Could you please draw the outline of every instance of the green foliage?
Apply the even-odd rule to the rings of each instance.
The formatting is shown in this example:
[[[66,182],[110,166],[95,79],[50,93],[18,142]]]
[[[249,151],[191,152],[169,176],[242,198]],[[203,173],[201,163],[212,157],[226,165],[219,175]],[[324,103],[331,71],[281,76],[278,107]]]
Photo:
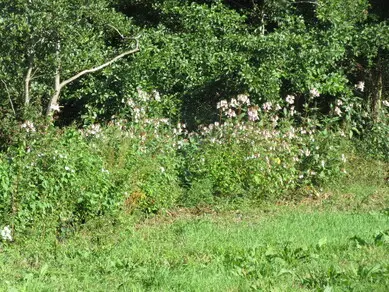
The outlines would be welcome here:
[[[181,201],[185,206],[202,206],[213,205],[215,202],[215,196],[214,198],[215,193],[213,185],[214,185],[212,178],[206,178],[193,178],[191,182],[190,181],[190,186]]]
[[[360,147],[364,149],[365,152],[372,156],[385,161],[389,161],[389,128],[388,123],[376,123],[363,135],[363,139],[358,143]]]
[[[9,217],[17,226],[24,227],[32,224],[37,220],[41,220],[46,217],[53,218],[64,218],[74,220],[78,222],[84,222],[90,218],[114,211],[121,198],[116,195],[115,188],[111,182],[109,174],[105,171],[103,161],[91,150],[77,131],[70,129],[60,136],[51,130],[47,132],[37,140],[31,140],[26,144],[19,147],[12,147],[6,154],[8,158],[7,165],[2,161],[3,166],[8,170],[8,178],[6,175],[1,192],[6,195],[1,197],[2,214]]]

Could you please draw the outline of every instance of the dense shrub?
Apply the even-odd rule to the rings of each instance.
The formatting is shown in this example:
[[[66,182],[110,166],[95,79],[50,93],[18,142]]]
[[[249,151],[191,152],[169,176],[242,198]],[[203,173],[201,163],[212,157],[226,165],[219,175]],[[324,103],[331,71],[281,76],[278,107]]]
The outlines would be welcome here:
[[[62,133],[50,130],[45,133],[33,133],[26,135],[25,144],[18,147],[11,147],[6,154],[7,160],[1,158],[2,172],[7,171],[7,176],[2,178],[1,193],[6,195],[1,196],[1,202],[2,214],[11,214],[16,222],[23,225],[33,223],[35,219],[56,218],[63,218],[83,222],[89,218],[112,211],[118,204],[120,200],[102,159],[89,146],[77,130],[69,129]]]

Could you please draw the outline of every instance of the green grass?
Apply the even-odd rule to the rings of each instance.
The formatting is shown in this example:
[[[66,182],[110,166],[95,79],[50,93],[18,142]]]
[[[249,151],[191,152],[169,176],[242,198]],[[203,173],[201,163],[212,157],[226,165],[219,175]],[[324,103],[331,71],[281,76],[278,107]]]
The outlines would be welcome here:
[[[370,170],[363,166],[354,168],[356,172],[340,185],[336,185],[315,195],[297,202],[283,201],[275,204],[227,206],[216,208],[175,209],[165,214],[146,218],[123,215],[119,218],[107,218],[90,222],[75,233],[60,241],[53,235],[44,235],[42,229],[37,228],[28,234],[20,235],[16,242],[0,247],[0,291],[250,291],[389,291],[389,186],[383,179],[384,172],[380,166]]]
[[[247,217],[235,214],[188,216],[150,220],[139,224],[129,219],[115,226],[100,222],[100,226],[90,226],[90,230],[85,229],[70,239],[58,244],[55,238],[29,238],[19,245],[5,247],[0,254],[0,280],[4,290],[39,291],[107,291],[111,290],[130,291],[245,291],[251,289],[287,291],[333,288],[361,291],[385,291],[389,286],[389,233],[378,235],[389,228],[388,216],[383,213],[318,212],[313,213],[293,208],[270,214],[252,212]]]

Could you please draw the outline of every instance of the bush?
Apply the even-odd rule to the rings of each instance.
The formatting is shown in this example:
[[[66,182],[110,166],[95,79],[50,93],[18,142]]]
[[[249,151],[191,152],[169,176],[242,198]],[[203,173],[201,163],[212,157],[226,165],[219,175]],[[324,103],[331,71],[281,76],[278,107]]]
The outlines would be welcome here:
[[[11,147],[7,153],[9,164],[5,165],[3,157],[1,169],[7,168],[8,178],[2,180],[1,191],[2,195],[0,205],[5,214],[11,214],[15,223],[22,226],[28,225],[39,219],[56,218],[84,222],[90,218],[109,212],[116,209],[121,199],[111,181],[110,174],[105,170],[103,160],[88,145],[81,135],[75,129],[68,129],[61,134],[51,130],[45,133],[35,133],[26,138],[24,144],[18,147]]]

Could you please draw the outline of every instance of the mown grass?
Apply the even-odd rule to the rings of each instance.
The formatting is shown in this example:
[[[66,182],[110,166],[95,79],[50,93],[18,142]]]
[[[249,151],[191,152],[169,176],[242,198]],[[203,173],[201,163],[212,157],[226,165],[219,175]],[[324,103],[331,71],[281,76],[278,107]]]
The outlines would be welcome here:
[[[386,165],[360,165],[355,161],[354,172],[339,185],[335,185],[294,202],[286,201],[258,206],[240,204],[233,207],[178,209],[148,218],[123,215],[119,218],[106,218],[88,223],[75,233],[63,237],[47,236],[38,228],[27,235],[17,238],[17,242],[2,247],[0,251],[0,288],[4,291],[250,291],[389,291],[389,187],[385,179]]]

